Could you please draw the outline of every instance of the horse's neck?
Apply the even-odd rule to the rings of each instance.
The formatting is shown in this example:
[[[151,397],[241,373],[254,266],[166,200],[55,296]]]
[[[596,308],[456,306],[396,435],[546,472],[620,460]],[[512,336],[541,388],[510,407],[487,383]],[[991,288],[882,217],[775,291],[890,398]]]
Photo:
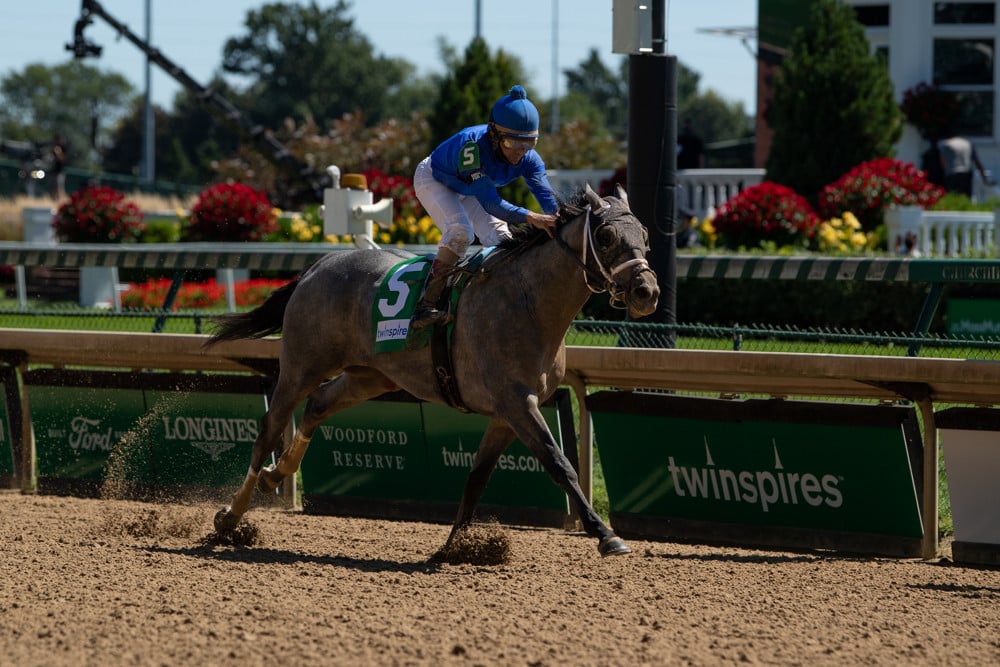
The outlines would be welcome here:
[[[565,322],[566,329],[586,303],[591,293],[586,283],[582,266],[581,245],[584,232],[583,218],[568,225],[561,233],[564,241],[568,247],[561,246],[556,240],[550,240],[539,246],[530,261],[528,272],[537,274],[525,276],[536,283],[539,312],[544,312],[556,323]]]

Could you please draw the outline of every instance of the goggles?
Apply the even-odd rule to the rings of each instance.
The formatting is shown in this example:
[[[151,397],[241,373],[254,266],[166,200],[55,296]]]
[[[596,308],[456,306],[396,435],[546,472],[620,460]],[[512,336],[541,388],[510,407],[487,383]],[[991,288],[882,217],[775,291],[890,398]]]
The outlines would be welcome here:
[[[500,134],[500,142],[503,147],[515,151],[526,152],[532,149],[537,145],[538,137],[517,137],[504,134]]]

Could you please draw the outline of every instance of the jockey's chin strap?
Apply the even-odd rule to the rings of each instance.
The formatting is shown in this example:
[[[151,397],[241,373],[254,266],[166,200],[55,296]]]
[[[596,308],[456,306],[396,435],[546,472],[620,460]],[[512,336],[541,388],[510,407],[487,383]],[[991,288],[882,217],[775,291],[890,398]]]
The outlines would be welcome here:
[[[625,296],[627,290],[618,286],[613,279],[620,273],[638,266],[640,268],[633,275],[652,270],[645,258],[637,257],[613,266],[610,270],[605,267],[594,247],[593,234],[590,217],[592,208],[587,207],[584,225],[583,241],[579,258],[574,257],[585,273],[585,284],[593,294],[607,292],[611,293],[610,304],[613,308],[622,309],[627,307]],[[587,263],[588,250],[593,257],[599,272],[595,272]],[[571,248],[557,235],[558,242],[562,247],[571,252]],[[603,203],[601,214],[594,214],[599,216],[604,214],[611,207],[607,203]],[[597,282],[599,286],[595,287],[593,282]]]

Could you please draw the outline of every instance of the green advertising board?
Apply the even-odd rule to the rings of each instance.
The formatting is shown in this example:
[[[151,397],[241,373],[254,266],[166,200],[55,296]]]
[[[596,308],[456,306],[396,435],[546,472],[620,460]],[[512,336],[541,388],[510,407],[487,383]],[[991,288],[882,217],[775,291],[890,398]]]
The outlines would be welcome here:
[[[10,422],[6,406],[6,401],[0,399],[0,484],[4,487],[8,487],[12,485],[16,476],[14,475],[13,450],[13,444],[11,436]]]
[[[306,497],[327,496],[413,500],[421,498],[427,473],[421,410],[419,402],[398,397],[398,400],[371,400],[338,413],[324,422],[314,434],[301,464],[303,491]]]
[[[615,527],[619,524],[700,527],[705,534],[725,534],[711,526],[746,526],[754,535],[769,527],[804,532],[857,533],[920,539],[922,533],[918,497],[913,475],[913,443],[918,441],[913,408],[769,400],[730,400],[603,392],[588,397]]]
[[[994,340],[1000,339],[1000,299],[949,299],[947,303],[946,318],[948,334],[955,337]]]
[[[104,480],[106,468],[113,463],[118,474],[138,483],[152,483],[152,472],[149,467],[148,442],[136,437],[135,427],[145,412],[142,391],[133,389],[56,386],[30,386],[28,390],[35,439],[39,486],[43,490],[52,482],[76,480],[98,483]]]
[[[316,430],[302,463],[303,496],[307,511],[355,514],[373,513],[401,518],[452,520],[488,419],[480,415],[463,413],[447,407],[418,401],[403,393],[370,401],[333,415]],[[535,456],[517,439],[502,455],[479,505],[500,517],[543,525],[562,525],[569,510],[565,493],[554,484]],[[562,389],[557,400],[542,408],[543,416],[560,445],[569,438],[563,428],[571,416],[568,394]],[[571,459],[575,461],[575,437]]]
[[[481,415],[459,413],[443,406],[428,403],[423,405],[424,420],[426,431],[429,478],[430,483],[426,491],[429,500],[458,503],[481,439],[490,421]],[[483,505],[529,508],[544,508],[568,511],[568,502],[564,491],[556,485],[537,459],[520,440],[516,439],[501,456],[481,500]],[[541,409],[547,423],[561,448],[559,416],[555,407]]]
[[[115,494],[129,494],[156,486],[159,494],[167,487],[203,487],[233,489],[243,481],[265,404],[261,380],[245,376],[42,369],[30,371],[26,377],[36,444],[37,471],[40,490],[93,492],[101,489]]]
[[[154,482],[160,486],[186,486],[235,489],[242,483],[250,462],[252,448],[258,433],[260,419],[266,410],[263,394],[212,392],[179,392],[148,389],[145,393],[146,411],[140,427],[145,431],[145,440],[151,444],[151,466]]]

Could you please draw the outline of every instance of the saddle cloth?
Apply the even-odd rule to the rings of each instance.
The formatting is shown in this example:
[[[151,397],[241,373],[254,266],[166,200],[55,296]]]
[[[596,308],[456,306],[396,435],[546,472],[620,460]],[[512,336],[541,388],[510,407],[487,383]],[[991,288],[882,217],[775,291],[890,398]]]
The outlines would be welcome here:
[[[373,305],[372,316],[374,344],[374,350],[376,354],[401,350],[406,348],[410,320],[422,293],[432,262],[433,256],[419,256],[414,258],[403,260],[392,268],[384,277],[379,285]]]
[[[374,353],[378,354],[406,349],[416,349],[426,346],[430,340],[431,328],[410,332],[410,321],[423,292],[434,256],[420,256],[401,261],[390,269],[380,283],[373,305],[372,316],[374,344]],[[458,263],[455,277],[449,281],[447,301],[450,309],[454,313],[461,290],[472,276],[477,272],[494,248],[488,247],[463,259]]]

